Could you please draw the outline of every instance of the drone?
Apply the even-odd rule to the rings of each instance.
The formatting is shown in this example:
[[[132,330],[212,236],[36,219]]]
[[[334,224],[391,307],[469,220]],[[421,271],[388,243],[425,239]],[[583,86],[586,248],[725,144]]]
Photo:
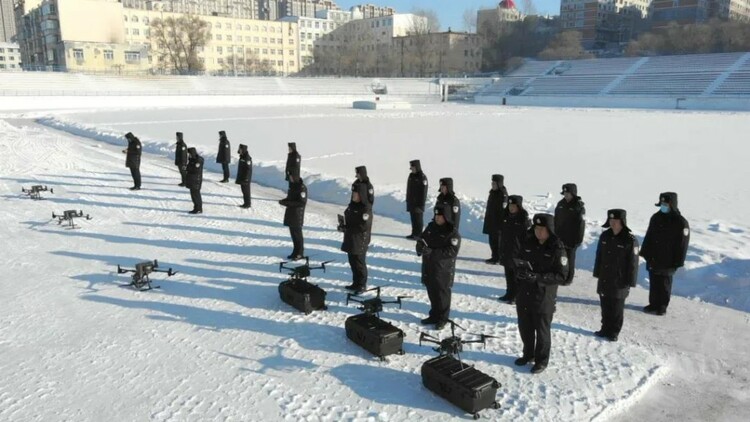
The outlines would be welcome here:
[[[322,262],[319,266],[315,267],[311,267],[310,264],[309,257],[305,257],[305,264],[293,267],[287,265],[291,261],[283,261],[279,263],[279,272],[282,272],[282,270],[287,270],[291,272],[289,272],[290,280],[306,280],[310,275],[312,270],[322,269],[324,273],[326,270],[326,264],[333,262],[334,261],[326,261]]]
[[[441,340],[431,335],[424,332],[420,333],[419,341],[420,347],[423,342],[432,343],[438,345],[432,349],[440,354],[438,356],[448,356],[456,358],[461,363],[460,353],[463,351],[463,345],[468,344],[477,343],[486,344],[486,340],[492,338],[496,338],[496,336],[481,334],[469,334],[471,335],[479,337],[479,339],[469,340],[463,340],[455,334],[456,327],[466,330],[451,320],[446,321],[451,324],[451,336],[444,338]]]
[[[38,200],[45,199],[41,197],[41,192],[45,192],[49,191],[52,195],[54,193],[52,188],[48,188],[47,186],[39,185],[33,185],[28,189],[22,188],[22,193],[26,193],[28,197],[34,200]]]
[[[62,214],[58,214],[52,213],[52,219],[58,218],[58,225],[60,225],[64,222],[68,222],[67,226],[69,229],[73,229],[80,228],[80,226],[77,226],[74,221],[75,218],[85,218],[87,221],[92,219],[89,214],[84,215],[83,211],[69,210],[65,210]]]
[[[124,287],[132,286],[138,290],[141,291],[151,290],[155,288],[160,288],[160,286],[152,286],[149,275],[152,273],[156,273],[160,272],[165,273],[170,277],[177,273],[170,268],[166,271],[158,269],[158,263],[157,259],[152,261],[146,261],[136,264],[134,269],[122,269],[119,264],[117,267],[117,273],[120,274],[131,272],[133,273],[131,283]]]
[[[398,304],[399,309],[401,309],[402,301],[404,299],[411,298],[411,296],[397,296],[395,300],[389,301],[382,300],[380,297],[381,287],[373,287],[375,288],[368,289],[358,293],[347,293],[346,305],[351,301],[361,304],[358,309],[369,315],[374,315],[379,318],[379,314],[383,309],[383,305],[388,304]],[[370,291],[376,291],[376,295],[374,298],[366,299],[361,297],[362,293],[368,292]]]

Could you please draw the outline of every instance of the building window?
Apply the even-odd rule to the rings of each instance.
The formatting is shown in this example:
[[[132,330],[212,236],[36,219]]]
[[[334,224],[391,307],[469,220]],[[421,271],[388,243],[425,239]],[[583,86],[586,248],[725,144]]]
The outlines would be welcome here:
[[[275,55],[276,54],[276,50],[275,49],[271,49],[270,52],[271,55]]]
[[[294,67],[294,63],[296,62],[293,61],[289,61],[289,65],[290,67]]]
[[[277,40],[278,44],[283,44],[283,40],[282,38],[278,38]]]
[[[215,28],[219,29],[223,28],[222,27],[220,23],[216,23],[214,26]]]
[[[137,22],[135,23],[139,22],[139,20],[137,16],[133,16],[131,20],[133,22]]]
[[[293,38],[289,38],[288,40],[288,44],[292,45],[294,44],[294,40]]]
[[[223,50],[221,46],[217,46],[219,47],[216,47],[216,52],[219,54],[223,54]]]
[[[218,58],[217,60],[218,64],[222,64],[224,63],[224,59],[222,58]]]
[[[255,43],[259,43],[259,37],[254,37],[253,40]]]
[[[268,49],[264,49],[266,48],[262,49],[262,54],[268,54]]]
[[[133,30],[132,28],[132,35],[140,35],[139,29],[138,28],[134,28]]]
[[[221,34],[217,34],[216,36],[216,40],[222,41],[220,40],[222,40],[222,36]]]
[[[85,60],[84,59],[84,54],[83,49],[73,49],[74,58],[79,61]]]
[[[268,42],[268,38],[267,37],[263,37],[265,38],[262,38],[262,42],[265,44],[269,43]]]
[[[125,61],[128,62],[139,62],[140,60],[140,52],[136,52],[126,51],[125,54]]]
[[[150,24],[149,23],[149,19],[148,17],[144,17],[142,20],[142,22],[146,25]]]
[[[114,57],[113,50],[104,50],[103,55],[105,60],[110,61],[114,60]]]
[[[274,38],[270,38],[270,43],[274,44],[276,43],[276,39]]]
[[[232,29],[232,25],[231,24],[227,24],[226,27],[228,29]]]
[[[278,60],[277,63],[277,65],[281,67],[282,65],[283,67],[283,62],[282,60]]]
[[[227,35],[226,38],[227,41],[232,41],[232,37],[231,35]]]

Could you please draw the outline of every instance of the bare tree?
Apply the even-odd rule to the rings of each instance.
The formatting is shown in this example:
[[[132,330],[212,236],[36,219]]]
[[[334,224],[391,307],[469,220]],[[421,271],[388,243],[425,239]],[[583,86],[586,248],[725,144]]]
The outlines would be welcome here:
[[[463,18],[464,30],[471,33],[475,32],[477,29],[477,10],[474,8],[467,8],[463,13]]]
[[[411,57],[408,62],[412,63],[416,74],[420,77],[424,77],[427,70],[430,64],[433,53],[430,43],[430,38],[434,22],[425,16],[415,13],[409,25],[408,49]]]
[[[537,10],[534,4],[533,0],[522,0],[522,10],[523,14],[528,16],[531,15],[537,15]]]
[[[582,47],[582,33],[578,31],[565,31],[558,34],[549,44],[544,50],[539,53],[539,58],[545,60],[559,60],[582,59],[594,57],[589,53],[585,52]]]
[[[204,66],[198,55],[199,51],[210,41],[210,24],[196,16],[190,15],[185,15],[180,17],[156,18],[151,22],[150,40],[161,66],[178,73],[183,74],[204,70]]]
[[[414,8],[411,13],[417,16],[420,16],[426,18],[426,24],[419,24],[424,30],[425,33],[436,32],[440,31],[441,27],[437,12],[431,9],[418,8]]]

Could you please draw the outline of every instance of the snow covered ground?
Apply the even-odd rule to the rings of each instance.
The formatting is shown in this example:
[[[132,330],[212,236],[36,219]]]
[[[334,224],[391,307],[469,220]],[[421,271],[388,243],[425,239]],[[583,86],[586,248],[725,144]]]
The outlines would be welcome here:
[[[431,104],[406,112],[356,112],[340,105],[216,108],[7,112],[0,124],[0,213],[4,243],[0,324],[0,420],[464,420],[467,416],[422,387],[418,369],[433,351],[418,345],[419,320],[429,309],[412,243],[400,237],[408,231],[401,203],[409,158],[421,158],[434,188],[439,177],[453,176],[469,210],[462,226],[466,238],[458,265],[453,317],[469,331],[496,335],[485,347],[469,347],[463,357],[503,383],[498,399],[504,409],[483,414],[493,420],[742,420],[750,402],[748,267],[748,187],[740,182],[749,176],[741,136],[750,129],[746,114],[521,109]],[[481,263],[488,253],[479,221],[490,173],[504,172],[510,191],[523,194],[533,210],[550,210],[562,183],[576,180],[589,210],[589,232],[574,286],[561,289],[553,330],[553,353],[549,370],[537,377],[511,363],[521,350],[514,309],[492,299],[504,293],[503,269]],[[599,327],[599,309],[590,270],[599,217],[608,207],[628,207],[635,232],[642,235],[659,191],[680,191],[682,210],[694,227],[689,267],[677,274],[675,294],[722,304],[675,297],[667,317],[659,318],[638,312],[648,295],[646,277],[628,300],[624,330],[618,343],[602,342],[590,334]],[[388,309],[383,315],[407,332],[406,354],[381,363],[345,339],[343,323],[357,309],[345,305],[344,287],[351,278],[334,224],[355,166],[366,163],[378,193],[373,244],[368,260],[372,285],[385,285],[384,295],[412,295],[402,310]],[[316,260],[337,259],[327,273],[313,276],[328,293],[329,311],[303,316],[278,300],[278,260],[292,249],[277,200],[286,141],[298,142],[311,198],[306,219],[307,252]],[[226,129],[233,144],[247,143],[257,163],[253,210],[241,211],[238,186],[204,183],[205,215],[188,217],[189,197],[168,157],[175,130],[179,130],[211,160],[218,130]],[[180,273],[160,282],[161,290],[141,293],[117,286],[128,278],[114,273],[115,267],[155,258]],[[132,193],[120,136],[131,130],[146,144],[143,191]],[[94,216],[78,230],[65,230],[49,220],[51,212],[76,208]],[[53,186],[56,192],[39,203],[20,197],[20,187],[39,183]]]

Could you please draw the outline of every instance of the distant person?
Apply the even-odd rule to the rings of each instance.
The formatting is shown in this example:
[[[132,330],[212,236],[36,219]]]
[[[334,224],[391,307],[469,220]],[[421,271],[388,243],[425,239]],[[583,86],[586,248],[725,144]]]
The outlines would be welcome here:
[[[506,294],[498,299],[509,304],[514,304],[516,299],[518,287],[515,265],[513,260],[518,258],[522,244],[526,236],[531,225],[528,212],[523,207],[523,197],[519,195],[512,195],[508,197],[507,208],[504,213],[503,219],[501,223],[501,229],[503,234],[500,240],[500,257],[504,270],[506,282]]]
[[[296,143],[291,141],[288,145],[288,155],[286,164],[285,169],[285,180],[288,181],[290,180],[290,176],[294,176],[296,178],[301,178],[301,157],[297,150]]]
[[[370,213],[362,200],[359,192],[352,187],[351,200],[347,208],[344,213],[344,219],[343,224],[337,228],[345,234],[341,248],[347,254],[352,273],[352,284],[345,288],[356,293],[360,293],[366,290],[368,273],[366,262],[366,256],[368,248],[369,228]]]
[[[575,271],[576,253],[577,249],[582,243],[585,231],[585,204],[578,195],[577,185],[573,183],[567,183],[562,186],[562,191],[563,199],[559,201],[555,210],[555,230],[559,238],[565,246],[566,255],[568,259],[569,271],[568,279],[564,285],[569,285],[572,283]]]
[[[246,209],[251,207],[251,186],[253,165],[252,158],[249,153],[247,145],[240,144],[238,151],[239,158],[236,179],[235,183],[240,185],[243,196],[243,204],[239,206]]]
[[[416,240],[421,234],[424,226],[423,217],[425,209],[428,187],[428,181],[427,177],[422,170],[420,160],[412,160],[410,163],[410,173],[407,180],[406,203],[406,209],[410,214],[412,230],[410,235],[406,236],[407,239]]]
[[[651,217],[647,231],[644,237],[640,255],[646,260],[650,283],[649,304],[644,308],[644,312],[660,315],[665,315],[671,298],[673,276],[677,269],[684,265],[690,238],[690,230],[688,222],[681,214],[678,207],[678,194],[673,192],[665,192],[660,195],[659,203],[655,205],[660,207],[659,211]]]
[[[290,173],[289,178],[289,187],[287,197],[279,201],[282,206],[286,207],[283,224],[289,228],[293,244],[293,251],[286,259],[297,260],[304,258],[304,241],[302,229],[304,222],[304,217],[307,199],[307,189],[302,179]]]
[[[453,186],[453,178],[441,178],[439,181],[440,185],[439,192],[440,192],[437,198],[435,206],[442,205],[444,206],[446,210],[451,212],[451,220],[456,230],[459,230],[461,214],[461,205],[459,200],[455,194]]]
[[[491,181],[491,189],[489,192],[484,220],[483,233],[488,235],[489,244],[491,252],[491,257],[484,262],[494,265],[500,263],[500,255],[499,251],[500,245],[500,239],[502,228],[502,223],[508,199],[507,189],[504,185],[504,176],[499,174],[493,174]]]
[[[141,178],[140,167],[142,151],[142,146],[140,140],[129,131],[125,136],[128,142],[127,148],[122,152],[126,154],[126,165],[130,170],[134,185],[129,190],[141,190]]]
[[[630,288],[636,286],[639,262],[639,243],[627,225],[627,212],[622,209],[610,209],[607,214],[607,222],[601,227],[608,228],[600,236],[596,253],[593,275],[597,280],[597,293],[600,298],[602,321],[600,330],[594,332],[596,336],[605,338],[611,341],[617,341],[623,325],[625,300],[629,294]]]
[[[183,132],[176,132],[175,158],[174,162],[175,166],[177,166],[181,176],[181,183],[178,185],[183,187],[186,186],[187,166],[188,161],[188,157],[187,146],[183,139]]]
[[[220,138],[218,151],[217,153],[216,162],[222,164],[223,175],[223,179],[219,182],[224,183],[229,182],[230,174],[230,170],[229,165],[231,161],[231,152],[230,143],[226,135],[225,131],[219,131]]]
[[[374,188],[369,179],[366,166],[360,166],[355,168],[355,174],[356,178],[352,185],[352,190],[357,191],[360,195],[361,200],[367,210],[370,217],[368,221],[367,243],[369,244],[371,240],[371,231],[374,218],[373,209],[375,197],[374,194]]]
[[[536,214],[533,219],[533,228],[522,244],[519,259],[528,263],[530,268],[522,267],[517,268],[518,294],[516,301],[518,318],[518,326],[523,345],[523,355],[514,362],[519,367],[533,361],[532,373],[537,374],[545,370],[549,363],[551,348],[551,325],[556,306],[557,288],[566,282],[568,274],[568,260],[563,243],[556,237],[554,216],[547,214]]]
[[[196,148],[192,148],[188,148],[188,159],[186,181],[186,185],[190,192],[193,205],[193,209],[188,214],[203,214],[201,192],[203,176],[204,158],[198,155]]]
[[[447,207],[439,203],[434,209],[434,219],[427,227],[416,242],[416,249],[417,255],[422,257],[422,282],[426,288],[430,303],[430,309],[428,317],[420,321],[424,325],[435,324],[435,329],[440,330],[444,328],[450,317],[452,289],[454,283],[456,259],[461,245],[461,238],[452,221],[453,212]]]

